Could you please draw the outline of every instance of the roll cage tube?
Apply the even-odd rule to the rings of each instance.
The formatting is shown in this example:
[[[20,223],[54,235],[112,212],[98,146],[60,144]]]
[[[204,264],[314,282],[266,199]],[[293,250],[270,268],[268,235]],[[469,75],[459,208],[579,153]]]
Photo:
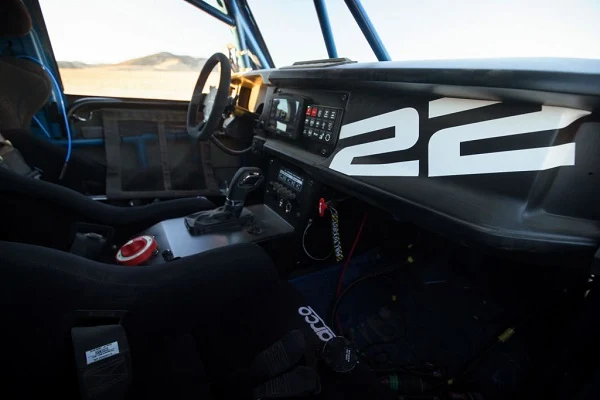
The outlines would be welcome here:
[[[391,58],[367,14],[360,1],[361,0],[344,0],[348,8],[352,14],[356,22],[370,46],[379,61],[391,61]]]
[[[359,0],[344,0],[348,8],[368,43],[379,61],[390,61],[391,58],[364,8]],[[318,17],[325,44],[328,52],[329,58],[338,58],[337,51],[326,8],[325,0],[314,0],[315,9]]]
[[[246,50],[246,46],[258,59],[262,68],[275,68],[274,63],[263,37],[246,0],[220,0],[229,14],[226,14],[202,0],[185,0],[223,22],[234,28],[234,32],[239,50]],[[344,0],[345,3],[375,55],[379,61],[390,61],[391,58],[369,17],[360,0]],[[329,58],[338,58],[336,45],[326,7],[325,0],[313,0]],[[246,55],[242,55],[238,59],[243,68],[250,68],[250,58]]]
[[[184,0],[233,28],[239,50],[246,50],[245,46],[256,56],[260,63],[260,68],[274,68],[275,66],[263,38],[257,25],[245,0],[220,0],[229,14],[226,14],[202,0]],[[250,67],[250,57],[244,56],[238,57],[238,62],[240,62],[245,69]]]
[[[220,10],[209,4],[203,0],[184,0],[189,3],[199,8],[213,17],[230,26],[235,26],[235,21],[231,16],[224,13]]]
[[[318,17],[323,37],[327,50],[329,58],[338,58],[337,50],[331,27],[328,14],[326,9],[325,0],[314,0],[315,9]]]
[[[261,68],[274,68],[274,63],[267,49],[259,29],[254,20],[245,0],[223,0],[227,5],[228,9],[233,13],[236,24],[240,44],[245,43],[247,44],[250,50],[258,59],[261,65]]]

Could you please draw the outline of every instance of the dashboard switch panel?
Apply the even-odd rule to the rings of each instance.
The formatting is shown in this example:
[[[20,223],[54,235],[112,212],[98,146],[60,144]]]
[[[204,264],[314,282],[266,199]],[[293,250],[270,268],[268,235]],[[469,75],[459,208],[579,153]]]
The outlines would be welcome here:
[[[336,135],[340,128],[343,109],[320,105],[309,105],[307,108],[302,135],[303,136],[312,140],[315,141],[327,144],[335,143]],[[314,113],[315,117],[312,116]]]
[[[267,110],[263,120],[266,132],[272,136],[289,142],[314,154],[326,157],[332,154],[336,146],[348,97],[348,93],[316,90],[277,89],[272,89],[267,95]]]

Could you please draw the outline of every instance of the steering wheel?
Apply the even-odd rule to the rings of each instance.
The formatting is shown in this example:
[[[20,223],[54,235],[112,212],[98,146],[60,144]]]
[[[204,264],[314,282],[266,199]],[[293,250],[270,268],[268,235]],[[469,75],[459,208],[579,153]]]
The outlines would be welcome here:
[[[230,88],[231,76],[231,66],[227,56],[221,53],[215,53],[206,62],[203,68],[196,83],[191,100],[188,107],[187,116],[187,131],[189,135],[200,140],[208,140],[218,126],[226,107]],[[220,79],[218,88],[211,87],[209,93],[205,95],[202,92],[207,80],[217,64],[220,64]],[[203,111],[203,121],[197,121],[199,111]]]

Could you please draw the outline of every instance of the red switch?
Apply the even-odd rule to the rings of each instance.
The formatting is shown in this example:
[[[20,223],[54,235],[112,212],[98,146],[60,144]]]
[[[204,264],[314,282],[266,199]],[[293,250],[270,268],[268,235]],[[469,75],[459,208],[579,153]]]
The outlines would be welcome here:
[[[311,106],[307,107],[306,114],[308,116],[312,115],[311,114],[311,107],[309,107]]]
[[[319,216],[322,217],[324,216],[328,206],[324,198],[320,198],[319,201],[318,208]]]
[[[124,244],[119,250],[116,255],[116,261],[122,265],[131,266],[136,266],[146,261],[157,253],[158,247],[156,240],[152,236],[144,235],[135,238]]]
[[[317,108],[312,108],[311,111],[311,115],[312,117],[316,117],[317,115],[317,110],[318,112]]]

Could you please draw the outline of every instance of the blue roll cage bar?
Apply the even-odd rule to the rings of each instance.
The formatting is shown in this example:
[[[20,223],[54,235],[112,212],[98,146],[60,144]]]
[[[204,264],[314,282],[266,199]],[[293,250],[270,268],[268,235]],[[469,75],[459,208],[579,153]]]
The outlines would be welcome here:
[[[262,68],[274,68],[275,66],[259,28],[255,21],[250,8],[246,0],[218,0],[228,12],[226,13],[202,0],[185,0],[205,12],[232,27],[237,41],[237,48],[241,50],[247,49],[256,56]],[[374,53],[379,61],[391,61],[390,56],[364,8],[359,0],[344,0],[348,8]],[[326,7],[326,0],[313,0],[325,44],[329,58],[337,58],[338,54]],[[250,67],[250,59],[247,54],[238,56],[238,63],[245,68]]]

